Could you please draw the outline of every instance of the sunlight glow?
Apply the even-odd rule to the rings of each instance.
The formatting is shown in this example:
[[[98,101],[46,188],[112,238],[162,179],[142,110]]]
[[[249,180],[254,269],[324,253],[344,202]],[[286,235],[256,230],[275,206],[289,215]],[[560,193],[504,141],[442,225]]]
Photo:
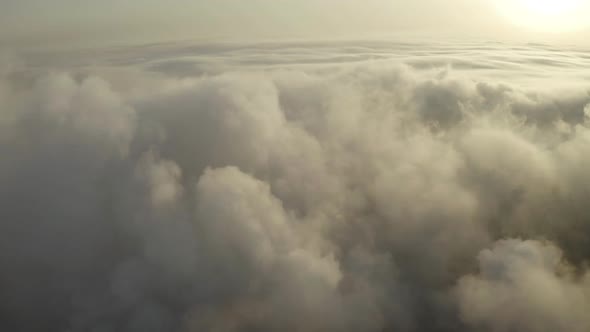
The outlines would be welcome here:
[[[557,16],[570,14],[574,11],[580,6],[581,2],[580,0],[522,0],[522,5],[529,11],[533,13],[547,17],[553,17]]]
[[[501,13],[516,25],[539,31],[552,32],[556,33],[581,29],[590,26],[590,6],[587,1],[583,0],[498,0],[496,3]]]

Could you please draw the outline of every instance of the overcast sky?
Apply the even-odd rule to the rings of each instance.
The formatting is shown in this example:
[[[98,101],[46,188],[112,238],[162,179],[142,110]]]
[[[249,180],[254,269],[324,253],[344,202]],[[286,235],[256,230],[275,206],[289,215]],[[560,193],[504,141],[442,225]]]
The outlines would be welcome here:
[[[126,1],[110,0],[97,1],[85,0],[0,0],[0,37],[7,45],[42,43],[46,44],[118,42],[132,40],[140,41],[197,38],[253,40],[279,38],[331,38],[421,34],[426,35],[441,34],[474,37],[506,38],[515,36],[538,37],[512,25],[495,10],[491,0],[274,0],[130,0]]]

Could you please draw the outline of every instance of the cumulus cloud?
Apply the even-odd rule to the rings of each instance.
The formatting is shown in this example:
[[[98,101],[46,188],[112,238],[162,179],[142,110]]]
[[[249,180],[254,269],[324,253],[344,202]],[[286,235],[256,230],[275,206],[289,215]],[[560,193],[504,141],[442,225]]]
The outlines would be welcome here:
[[[555,246],[534,241],[504,240],[496,243],[492,249],[482,251],[479,255],[480,274],[463,277],[459,282],[457,289],[462,315],[469,324],[480,327],[484,330],[497,331],[553,331],[557,330],[586,331],[590,326],[590,321],[586,315],[589,309],[590,279],[587,272],[582,275],[574,275],[568,266],[562,261],[561,252]]]
[[[10,331],[180,331],[510,331],[539,332],[559,330],[582,331],[589,329],[590,285],[586,264],[590,253],[590,212],[586,203],[590,162],[589,96],[581,89],[562,95],[525,89],[447,69],[431,71],[396,63],[380,61],[295,67],[235,68],[185,78],[129,66],[71,68],[67,71],[40,72],[26,66],[0,65],[0,290],[0,329]]]

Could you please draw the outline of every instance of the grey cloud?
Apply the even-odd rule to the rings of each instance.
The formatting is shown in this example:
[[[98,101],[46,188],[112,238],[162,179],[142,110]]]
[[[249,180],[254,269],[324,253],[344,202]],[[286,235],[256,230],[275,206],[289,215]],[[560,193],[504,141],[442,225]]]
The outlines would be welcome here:
[[[584,331],[590,327],[590,321],[586,314],[589,309],[590,279],[587,273],[579,276],[572,273],[562,260],[560,250],[553,245],[532,241],[506,240],[496,243],[492,249],[483,251],[479,254],[480,274],[464,277],[460,280],[456,290],[459,299],[462,315],[469,324],[485,331],[510,331],[515,330],[540,332],[557,330]]]
[[[178,78],[168,73],[154,73],[141,61],[135,65],[107,63],[94,67],[72,68],[69,73],[34,71],[31,85],[17,80],[22,69],[4,65],[0,87],[0,289],[0,329],[14,331],[457,331],[541,331],[588,329],[584,311],[590,301],[585,263],[590,254],[587,200],[590,134],[587,106],[590,99],[581,86],[565,95],[506,84],[451,68],[433,71],[383,61],[261,68],[229,65],[224,72]]]

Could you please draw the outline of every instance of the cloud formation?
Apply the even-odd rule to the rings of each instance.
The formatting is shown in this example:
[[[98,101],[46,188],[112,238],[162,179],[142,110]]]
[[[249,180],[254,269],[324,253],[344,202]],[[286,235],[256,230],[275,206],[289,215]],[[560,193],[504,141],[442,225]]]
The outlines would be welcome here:
[[[462,314],[465,321],[484,330],[499,331],[521,330],[526,331],[553,331],[557,330],[586,331],[590,326],[590,321],[586,314],[590,306],[589,298],[590,292],[590,274],[573,275],[568,266],[563,266],[560,250],[554,246],[534,241],[505,240],[497,242],[491,250],[485,250],[479,254],[480,275],[463,277],[459,282],[457,289]]]
[[[78,68],[41,74],[26,66],[0,65],[0,290],[0,329],[13,332],[152,331],[428,331],[503,332],[586,331],[590,325],[590,278],[586,266],[590,251],[590,211],[586,205],[590,176],[590,98],[581,87],[566,94],[527,90],[486,79],[467,78],[452,70],[424,71],[395,62],[332,63],[310,67],[223,68],[222,56],[218,64],[194,76],[176,77],[175,71],[158,73],[135,66]]]

